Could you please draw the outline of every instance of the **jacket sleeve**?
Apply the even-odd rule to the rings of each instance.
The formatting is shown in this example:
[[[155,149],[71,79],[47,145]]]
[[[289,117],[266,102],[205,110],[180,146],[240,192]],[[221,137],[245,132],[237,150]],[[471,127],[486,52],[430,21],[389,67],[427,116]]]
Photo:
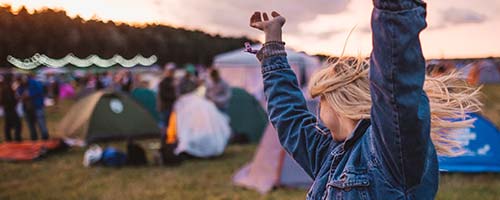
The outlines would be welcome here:
[[[277,130],[281,144],[285,149],[312,178],[315,178],[327,156],[330,148],[334,145],[330,132],[325,127],[318,123],[318,120],[315,115],[308,111],[305,98],[299,88],[296,76],[290,67],[285,55],[279,55],[262,59],[262,69],[265,94],[267,98],[268,110],[268,114],[271,122]],[[325,132],[329,134],[321,134]]]
[[[426,26],[425,18],[426,14],[425,3],[418,0],[374,0],[375,7],[372,14],[372,26],[373,48],[370,63],[370,86],[372,102],[371,116],[372,124],[372,133],[377,151],[395,182],[407,189],[420,183],[428,153],[428,147],[430,140],[430,113],[428,100],[423,89],[425,77],[425,61],[422,53],[419,34]]]

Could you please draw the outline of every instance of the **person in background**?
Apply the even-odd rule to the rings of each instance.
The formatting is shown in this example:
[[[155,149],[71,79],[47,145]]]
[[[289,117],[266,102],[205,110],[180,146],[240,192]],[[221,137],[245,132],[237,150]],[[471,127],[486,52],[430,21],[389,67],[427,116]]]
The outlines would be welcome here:
[[[171,114],[173,105],[176,99],[176,89],[174,83],[174,77],[175,67],[171,66],[170,66],[165,69],[163,78],[160,82],[158,88],[158,109],[161,115],[161,117],[162,123],[165,128],[167,128],[170,115]],[[163,138],[164,134],[162,134],[162,140],[163,142]]]
[[[206,94],[207,99],[211,100],[221,112],[225,113],[226,112],[229,105],[229,101],[231,96],[231,89],[229,85],[221,78],[219,73],[217,69],[211,69],[209,72],[209,77],[206,82],[207,91]]]
[[[184,77],[180,80],[179,84],[178,88],[179,86],[178,93],[179,91],[179,96],[184,94],[192,92],[198,87],[198,83],[196,75],[196,70],[194,66],[190,65],[189,64],[186,68],[186,73]]]
[[[113,82],[113,75],[111,71],[106,71],[103,75],[101,79],[102,85],[103,83],[104,88],[107,88],[111,86]]]
[[[47,78],[47,94],[49,97],[49,98],[53,99],[54,103],[54,105],[56,105],[58,104],[59,96],[60,82],[59,78],[57,74],[49,74]]]
[[[113,91],[121,91],[122,87],[121,82],[124,73],[123,71],[119,71],[115,73],[112,77],[112,79],[110,87]]]
[[[145,150],[144,149],[140,144],[129,138],[127,141],[126,165],[132,166],[136,166],[147,165],[148,163]]]
[[[0,84],[1,84],[0,88],[1,92],[0,105],[3,106],[4,112],[5,118],[4,116],[4,120],[5,141],[12,141],[11,132],[14,128],[14,140],[18,142],[22,141],[21,130],[21,121],[16,110],[16,108],[18,101],[16,97],[15,93],[12,87],[12,78],[13,78],[12,74],[6,74],[0,78]]]
[[[103,75],[104,77],[103,73],[96,73],[96,88],[94,89],[99,90],[100,90],[105,88],[104,84],[102,80],[103,80]]]
[[[31,140],[36,141],[38,138],[36,127],[37,125],[40,130],[42,139],[47,140],[49,136],[46,124],[44,106],[44,98],[43,85],[38,81],[34,79],[33,75],[23,76],[21,85],[18,89],[17,92],[22,101],[23,105],[23,110],[25,115],[25,119],[28,124],[30,130]]]
[[[85,85],[86,89],[92,90],[96,88],[97,82],[96,76],[94,74],[90,73],[89,72],[86,76],[85,82],[86,80]]]
[[[87,74],[83,73],[78,74],[77,72],[75,75],[75,80],[77,84],[78,87],[81,88],[86,88],[86,83],[87,85],[88,78]]]
[[[165,69],[163,76],[163,78],[158,85],[158,99],[157,103],[160,114],[161,122],[163,129],[161,136],[161,146],[156,156],[157,164],[164,165],[176,165],[181,163],[182,158],[174,154],[174,151],[177,146],[176,130],[176,126],[168,126],[176,124],[176,120],[175,113],[173,113],[173,107],[175,102],[177,98],[177,94],[175,84],[175,65],[168,65]]]
[[[130,93],[131,89],[132,89],[133,81],[133,76],[131,71],[126,71],[122,77],[121,78],[121,91],[123,92]]]

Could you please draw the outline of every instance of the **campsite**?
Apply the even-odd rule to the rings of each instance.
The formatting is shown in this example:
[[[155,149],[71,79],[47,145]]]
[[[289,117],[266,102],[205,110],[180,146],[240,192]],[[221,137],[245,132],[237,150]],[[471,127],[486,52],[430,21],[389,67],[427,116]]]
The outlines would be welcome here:
[[[500,2],[486,1],[480,3],[464,0],[425,1],[421,0],[312,0],[308,1],[186,0],[0,0],[0,152],[0,200],[91,199],[117,200],[140,199],[193,200],[251,200],[421,199],[456,200],[469,199],[500,200],[500,47]]]
[[[145,166],[141,167],[126,167],[117,169],[101,167],[86,168],[81,165],[84,148],[73,148],[65,152],[56,153],[38,161],[26,163],[20,163],[0,162],[0,176],[2,180],[0,184],[0,199],[31,199],[34,195],[41,199],[88,199],[303,199],[307,188],[301,189],[279,186],[264,196],[255,190],[245,189],[234,185],[231,180],[236,173],[253,158],[258,144],[249,144],[247,145],[229,145],[222,157],[206,160],[188,160],[178,167]],[[500,195],[500,174],[494,173],[445,173],[440,179],[440,190],[437,199],[493,199]],[[500,100],[500,86],[487,86],[483,88],[485,95],[485,110],[484,114],[498,126],[500,121],[498,100]],[[48,126],[52,129],[56,128],[59,120],[64,116],[65,111],[71,106],[72,102],[66,101],[56,110],[52,108],[48,108]],[[115,142],[110,144],[123,149],[125,144],[121,142]],[[146,145],[153,140],[149,139],[140,143]],[[150,159],[152,154],[147,154]]]
[[[50,140],[46,143],[38,143],[22,154],[22,145],[29,146],[29,141],[14,147],[15,143],[1,143],[0,148],[0,177],[0,199],[30,199],[34,196],[40,199],[230,199],[302,199],[313,181],[281,146],[276,129],[269,123],[266,110],[263,105],[262,86],[258,87],[251,83],[263,81],[259,71],[260,65],[238,49],[215,57],[215,65],[222,77],[231,84],[231,93],[226,110],[233,136],[227,146],[215,145],[201,135],[199,141],[185,142],[183,148],[196,150],[197,155],[213,152],[207,157],[188,159],[173,165],[161,166],[156,161],[159,146],[158,135],[167,134],[158,125],[161,113],[157,112],[157,95],[161,88],[141,85],[127,93],[107,89],[96,90],[85,88],[71,90],[69,97],[61,98],[57,104],[46,107],[47,125],[52,138],[67,138],[72,140],[63,140],[74,147],[59,144],[59,140]],[[481,89],[484,109],[481,113],[474,113],[470,116],[475,118],[474,127],[456,130],[462,135],[458,140],[466,147],[466,153],[456,157],[439,156],[441,174],[437,199],[493,199],[500,194],[500,159],[500,133],[498,129],[500,122],[500,86],[496,77],[488,78],[495,69],[467,64],[457,65],[457,69],[465,71],[467,76],[462,79],[483,85]],[[192,115],[195,120],[177,122],[179,140],[200,129],[195,126],[210,126],[207,122],[218,124],[212,110],[216,107],[193,94],[206,92],[200,87],[191,93],[185,94],[176,105],[178,121]],[[118,152],[127,152],[127,141],[132,139],[145,150],[147,165],[131,166],[114,163],[110,166],[85,164],[89,146],[84,144],[98,144],[102,147],[112,147]],[[304,80],[298,82],[303,86],[314,71],[320,68],[319,61],[305,54],[288,50],[292,60],[292,69]],[[429,61],[429,74],[446,73],[448,62],[485,63],[480,61]],[[133,73],[150,82],[159,82],[156,69],[139,68]],[[315,113],[319,110],[318,100],[307,98],[306,103],[309,111]],[[188,70],[175,69],[174,77],[184,77]],[[228,141],[225,135],[210,135],[211,139]],[[23,138],[29,138],[28,131],[23,131]],[[23,122],[23,130],[28,130],[27,124]]]

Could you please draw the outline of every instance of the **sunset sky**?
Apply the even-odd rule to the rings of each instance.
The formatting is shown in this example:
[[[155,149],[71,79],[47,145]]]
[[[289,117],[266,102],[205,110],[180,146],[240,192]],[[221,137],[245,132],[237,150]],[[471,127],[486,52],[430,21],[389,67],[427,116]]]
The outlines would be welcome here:
[[[11,4],[15,9],[25,5],[29,10],[38,9],[44,7],[66,10],[71,17],[78,15],[85,19],[95,18],[130,23],[158,23],[192,29],[198,29],[211,33],[216,33],[227,36],[239,36],[244,35],[259,39],[263,38],[261,33],[248,27],[248,17],[256,10],[268,11],[276,10],[288,19],[284,32],[284,39],[290,47],[310,53],[321,53],[335,55],[340,55],[349,31],[356,26],[354,32],[347,43],[346,54],[352,55],[360,53],[368,55],[371,49],[371,41],[369,23],[372,7],[371,0],[196,0],[0,0],[0,4]],[[428,27],[421,35],[424,52],[427,58],[485,57],[490,56],[500,56],[500,0],[434,0],[428,2]]]

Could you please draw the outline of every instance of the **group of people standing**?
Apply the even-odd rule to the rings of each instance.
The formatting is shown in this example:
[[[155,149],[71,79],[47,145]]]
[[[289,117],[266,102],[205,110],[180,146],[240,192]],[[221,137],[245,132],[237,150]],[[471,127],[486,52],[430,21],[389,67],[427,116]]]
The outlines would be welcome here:
[[[88,73],[81,77],[77,77],[77,82],[79,86],[91,90],[112,89],[116,91],[121,91],[129,93],[133,89],[134,79],[135,79],[132,72],[127,70],[123,70],[115,73],[111,71],[107,71],[98,73]]]
[[[17,110],[17,106],[20,102],[22,106],[22,115],[28,125],[31,140],[35,141],[38,140],[38,128],[41,134],[41,139],[46,141],[49,137],[48,130],[46,124],[44,106],[44,101],[45,95],[44,86],[40,81],[36,80],[32,74],[22,75],[16,77],[12,74],[8,73],[0,77],[0,104],[4,110],[4,123],[5,141],[9,142],[14,141],[18,142],[22,141],[22,134],[21,136],[22,126],[21,118]],[[14,132],[14,137],[12,137],[12,132]]]

